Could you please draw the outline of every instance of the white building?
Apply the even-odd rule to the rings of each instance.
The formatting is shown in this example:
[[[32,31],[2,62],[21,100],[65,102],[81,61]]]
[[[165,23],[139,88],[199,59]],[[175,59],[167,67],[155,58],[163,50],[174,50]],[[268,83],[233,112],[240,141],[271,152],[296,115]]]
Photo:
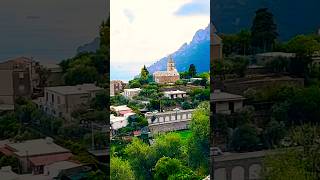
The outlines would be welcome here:
[[[124,91],[123,95],[127,98],[131,99],[132,97],[136,96],[140,93],[141,89],[139,88],[134,88],[132,89],[124,89]]]
[[[81,107],[89,105],[90,100],[96,96],[96,94],[103,91],[103,88],[98,87],[93,84],[81,84],[83,85],[70,86],[66,86],[46,87],[44,90],[44,96],[34,101],[36,104],[48,114],[57,117],[61,117],[67,119],[71,119],[71,113]]]
[[[177,90],[173,91],[167,91],[163,92],[165,97],[168,97],[170,99],[183,98],[187,96],[187,93],[184,91]]]
[[[190,82],[193,83],[196,81],[201,81],[203,79],[201,78],[190,78]]]
[[[217,114],[231,114],[234,112],[235,112],[239,111],[243,109],[243,102],[245,98],[243,96],[222,92],[219,90],[215,90],[214,93],[211,94],[211,101],[214,102],[214,108]]]
[[[117,130],[121,128],[125,127],[129,124],[128,123],[127,117],[121,116],[123,117],[117,117],[113,115],[110,115],[110,122],[112,130]]]
[[[116,113],[118,117],[119,116],[125,116],[127,114],[131,114],[133,112],[131,108],[127,107],[126,105],[123,105],[119,106],[110,106],[110,109],[111,111]]]

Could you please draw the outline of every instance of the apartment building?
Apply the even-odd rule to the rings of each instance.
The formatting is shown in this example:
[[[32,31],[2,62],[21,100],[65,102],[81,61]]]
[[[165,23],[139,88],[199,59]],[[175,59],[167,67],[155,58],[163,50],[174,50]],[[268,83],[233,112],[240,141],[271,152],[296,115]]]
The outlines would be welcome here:
[[[245,99],[244,97],[239,95],[227,93],[228,92],[221,92],[221,90],[216,89],[211,95],[211,100],[214,104],[215,113],[218,114],[231,114],[235,112],[240,111],[243,109],[243,102]]]
[[[31,59],[24,57],[18,57],[20,58],[13,59],[0,63],[0,83],[1,81],[0,90],[0,110],[14,110],[14,105],[15,99],[19,97],[31,97],[35,89],[38,87],[40,79],[38,73],[37,75],[36,70],[39,64]]]
[[[166,91],[162,93],[164,93],[164,97],[166,97],[170,99],[183,98],[187,96],[187,93],[185,91],[175,90],[173,91]]]
[[[125,85],[125,83],[124,83],[120,80],[112,80],[114,81],[110,81],[110,96],[114,96],[118,93],[119,93],[124,89]]]
[[[13,142],[8,140],[0,141],[0,152],[6,156],[13,156],[18,158],[22,173],[26,173],[31,172],[34,174],[43,174],[45,170],[43,166],[54,163],[69,160],[72,156],[70,150],[64,148],[54,143],[52,138],[48,137],[44,139],[38,139],[30,140],[19,142]]]
[[[139,88],[133,88],[131,89],[124,89],[124,93],[123,94],[126,98],[131,99],[135,96],[136,96],[140,93],[141,89]]]
[[[83,85],[67,86],[45,87],[44,90],[44,97],[39,98],[34,102],[42,109],[48,114],[56,117],[60,117],[66,119],[71,119],[71,113],[76,110],[82,107],[87,107],[91,99],[95,97],[97,93],[103,91],[103,88],[98,87],[93,84],[81,84]]]

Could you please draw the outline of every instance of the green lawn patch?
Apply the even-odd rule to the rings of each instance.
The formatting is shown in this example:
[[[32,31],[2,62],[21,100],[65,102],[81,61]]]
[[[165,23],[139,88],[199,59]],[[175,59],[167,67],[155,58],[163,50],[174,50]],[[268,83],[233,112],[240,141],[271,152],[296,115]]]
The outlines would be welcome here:
[[[183,130],[179,131],[176,131],[176,134],[177,132],[180,136],[182,140],[182,141],[186,142],[192,134],[191,130]]]

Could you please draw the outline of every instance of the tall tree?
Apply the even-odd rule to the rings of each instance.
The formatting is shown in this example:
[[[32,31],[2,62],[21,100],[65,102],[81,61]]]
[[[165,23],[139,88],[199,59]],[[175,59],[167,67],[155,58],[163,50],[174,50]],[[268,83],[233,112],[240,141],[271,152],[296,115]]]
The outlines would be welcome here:
[[[242,30],[237,34],[238,38],[237,37],[240,47],[241,54],[245,56],[246,55],[249,53],[250,49],[251,36],[251,32],[248,30],[242,29],[244,30]]]
[[[231,144],[234,150],[239,152],[244,151],[250,151],[255,150],[259,142],[259,138],[257,132],[255,128],[248,124],[245,124],[235,129],[235,131],[232,136],[232,140]]]
[[[145,64],[141,70],[140,75],[140,79],[145,82],[146,81],[147,81],[149,73],[149,72],[146,67]]]
[[[253,22],[251,29],[252,35],[252,45],[254,49],[258,52],[262,50],[263,52],[270,51],[272,50],[273,46],[275,43],[275,41],[278,36],[277,30],[277,26],[274,21],[274,17],[272,13],[268,11],[268,8],[262,8],[258,10],[257,9]]]
[[[208,168],[209,163],[208,159],[209,155],[209,142],[210,124],[209,120],[210,112],[210,104],[207,102],[202,102],[193,113],[192,115],[192,119],[190,124],[190,128],[192,132],[192,134],[188,142],[188,148],[187,150],[189,162],[191,166],[197,169],[203,169],[207,170]]]
[[[161,158],[160,158],[155,166],[154,170],[155,172],[154,179],[157,180],[161,180],[168,179],[169,176],[175,174],[180,171],[180,170],[182,166],[181,162],[177,159],[173,158],[172,159],[168,157],[163,157]]]
[[[137,138],[134,138],[131,144],[128,145],[125,149],[125,153],[127,156],[131,166],[135,173],[136,178],[141,180],[146,179],[150,179],[152,176],[152,168],[155,163],[154,162],[153,154],[151,147]]]
[[[197,73],[196,68],[194,64],[191,64],[189,67],[189,68],[188,72],[190,77],[195,77]]]
[[[108,21],[103,21],[100,26],[100,47],[101,49],[104,48],[108,49],[109,48],[110,36],[110,19],[106,20]]]
[[[132,170],[130,165],[128,161],[125,161],[121,159],[118,157],[111,157],[110,164],[111,164],[110,169],[110,179],[113,180],[133,180],[135,179],[133,170]]]

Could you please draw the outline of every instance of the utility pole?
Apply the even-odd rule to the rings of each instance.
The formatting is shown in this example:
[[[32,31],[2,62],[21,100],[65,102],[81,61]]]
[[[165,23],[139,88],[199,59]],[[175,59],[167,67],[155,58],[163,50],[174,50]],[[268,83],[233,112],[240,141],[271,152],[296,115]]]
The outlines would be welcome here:
[[[94,138],[93,125],[93,121],[91,121],[91,139],[92,137],[91,144],[92,142],[91,147],[91,149],[94,150],[95,149],[94,145],[95,147]]]

